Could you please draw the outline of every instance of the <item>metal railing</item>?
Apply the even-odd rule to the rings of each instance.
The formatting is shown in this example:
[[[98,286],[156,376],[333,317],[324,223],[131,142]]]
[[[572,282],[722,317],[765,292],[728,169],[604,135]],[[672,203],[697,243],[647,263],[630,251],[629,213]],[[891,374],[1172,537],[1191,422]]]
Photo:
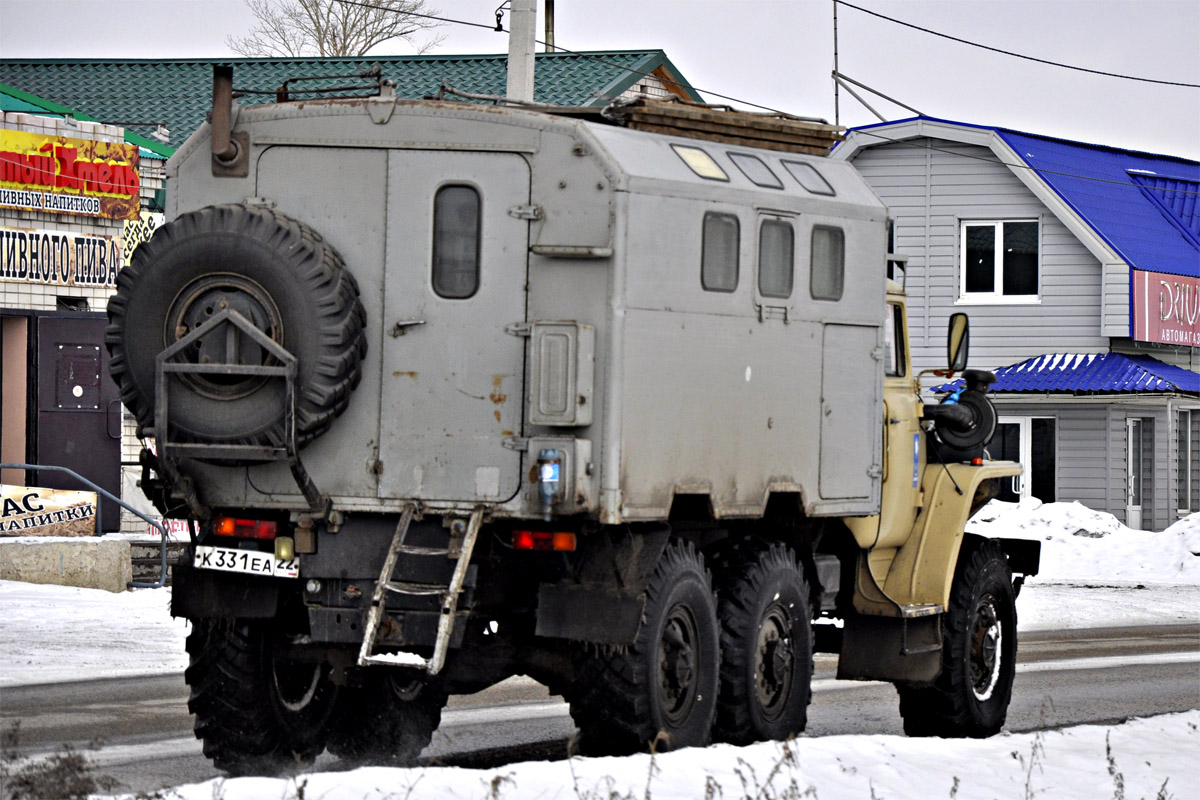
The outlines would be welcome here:
[[[158,582],[147,582],[131,581],[127,584],[129,588],[160,588],[165,585],[167,574],[167,559],[168,553],[166,543],[167,534],[164,526],[88,479],[68,468],[60,466],[17,463],[2,463],[0,469],[15,469],[35,471],[44,470],[66,473],[104,497],[111,500],[157,529],[160,534],[160,552],[161,562]],[[99,502],[96,505],[97,527],[99,531],[100,519]]]

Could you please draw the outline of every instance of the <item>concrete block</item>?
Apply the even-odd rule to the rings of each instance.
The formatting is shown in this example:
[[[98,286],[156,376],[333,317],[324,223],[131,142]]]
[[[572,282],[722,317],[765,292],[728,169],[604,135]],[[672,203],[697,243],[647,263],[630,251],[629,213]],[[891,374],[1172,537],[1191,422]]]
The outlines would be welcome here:
[[[40,539],[23,537],[0,542],[0,579],[45,584],[101,589],[113,592],[125,591],[132,578],[131,546],[128,540],[102,538],[98,539],[70,539],[64,538]]]

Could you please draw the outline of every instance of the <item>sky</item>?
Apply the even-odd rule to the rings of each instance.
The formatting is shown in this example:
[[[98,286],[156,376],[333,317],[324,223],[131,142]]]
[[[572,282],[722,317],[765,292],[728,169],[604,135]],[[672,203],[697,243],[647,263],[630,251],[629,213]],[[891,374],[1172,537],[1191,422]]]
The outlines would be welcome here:
[[[990,52],[914,30],[840,4],[837,23],[838,62],[841,73],[930,116],[1200,160],[1200,88],[1163,85],[1084,73]],[[833,0],[556,0],[556,45],[573,50],[663,49],[685,78],[712,102],[730,102],[718,95],[798,115],[836,120],[832,73],[834,57]],[[854,5],[950,36],[1041,59],[1121,75],[1200,85],[1200,1],[1184,0],[853,0]],[[246,35],[255,21],[242,0],[0,0],[0,58],[204,58],[232,55],[225,37]],[[448,23],[437,31],[445,38],[430,53],[507,53],[507,35],[488,29]],[[427,7],[448,18],[489,25],[501,0],[429,0]],[[843,90],[836,119],[844,126],[871,124],[878,119]],[[906,118],[913,112],[878,98],[866,98],[887,119]],[[379,54],[415,53],[413,44],[399,42],[378,47]],[[539,1],[539,39],[545,24]]]

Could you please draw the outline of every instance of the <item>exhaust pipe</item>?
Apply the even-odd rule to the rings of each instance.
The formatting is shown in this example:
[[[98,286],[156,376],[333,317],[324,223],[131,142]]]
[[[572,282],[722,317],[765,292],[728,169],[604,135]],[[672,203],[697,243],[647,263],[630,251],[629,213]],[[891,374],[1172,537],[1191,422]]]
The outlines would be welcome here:
[[[227,165],[236,159],[239,149],[231,136],[232,125],[233,67],[213,65],[213,99],[211,115],[211,149],[214,159]]]
[[[248,175],[248,135],[244,133],[232,133],[233,77],[233,67],[213,65],[213,102],[210,114],[212,167],[214,176],[244,177]]]

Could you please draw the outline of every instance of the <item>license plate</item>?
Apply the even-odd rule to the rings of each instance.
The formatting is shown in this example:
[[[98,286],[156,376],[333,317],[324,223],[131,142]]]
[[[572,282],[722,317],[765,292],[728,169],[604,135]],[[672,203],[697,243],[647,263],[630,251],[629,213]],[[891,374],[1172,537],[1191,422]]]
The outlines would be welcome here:
[[[198,568],[220,571],[260,575],[270,577],[299,578],[299,558],[294,558],[289,561],[280,561],[275,558],[273,553],[209,546],[196,546],[194,566]]]

